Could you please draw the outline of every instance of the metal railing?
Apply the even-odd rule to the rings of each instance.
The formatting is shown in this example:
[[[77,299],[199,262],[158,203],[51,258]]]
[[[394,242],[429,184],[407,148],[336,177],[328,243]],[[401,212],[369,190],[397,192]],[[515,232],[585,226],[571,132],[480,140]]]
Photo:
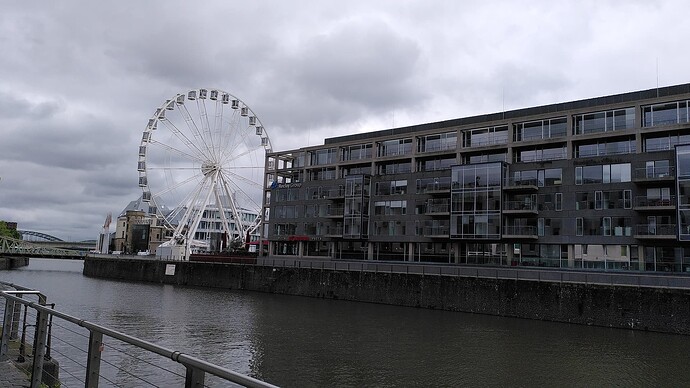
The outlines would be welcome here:
[[[675,207],[676,203],[675,196],[670,196],[667,198],[654,197],[644,196],[635,196],[635,207],[667,207],[671,206]]]
[[[129,371],[103,359],[103,353],[105,346],[116,351],[123,352],[112,344],[106,344],[106,339],[121,341],[126,346],[134,346],[137,354],[158,355],[173,361],[179,366],[183,366],[185,370],[184,374],[166,369],[136,356],[130,356],[143,363],[166,371],[184,382],[185,387],[205,387],[206,373],[226,381],[248,387],[276,387],[270,384],[230,370],[178,351],[172,350],[50,308],[46,301],[46,297],[37,291],[2,282],[5,287],[12,287],[16,290],[2,291],[0,295],[5,299],[2,330],[2,337],[0,341],[0,359],[6,359],[10,354],[11,344],[17,342],[19,327],[32,328],[32,332],[23,331],[20,347],[28,345],[26,335],[32,336],[33,361],[30,379],[32,388],[40,388],[44,372],[44,361],[50,361],[50,342],[49,331],[53,332],[52,337],[53,341],[61,341],[84,354],[86,360],[80,361],[74,360],[66,355],[62,355],[67,359],[75,362],[77,366],[83,368],[81,378],[73,368],[63,368],[62,370],[89,388],[98,387],[99,381],[103,380],[114,386],[118,384],[100,373],[102,364],[109,368],[116,368],[118,374],[129,375],[140,382],[155,386],[156,385],[139,376],[134,375]],[[56,337],[53,325],[70,333],[88,338],[87,349],[80,349],[69,339]],[[22,298],[27,295],[34,295],[38,297],[38,303]],[[77,333],[78,328],[85,328],[89,334]],[[24,311],[24,320],[20,323],[22,307]],[[31,319],[26,316],[30,311]],[[29,322],[35,318],[35,323]]]
[[[581,260],[575,262],[576,268],[544,268],[522,267],[492,266],[477,266],[465,264],[427,264],[407,262],[357,261],[287,258],[260,258],[256,265],[279,268],[304,268],[320,270],[367,272],[398,274],[411,274],[502,279],[528,281],[623,286],[681,289],[690,289],[690,276],[684,276],[680,274],[663,274],[655,273],[651,274],[641,272],[633,273],[629,270],[613,270],[609,272],[603,272],[599,269],[586,270],[578,268],[582,265]]]
[[[648,167],[638,168],[634,170],[633,180],[658,180],[673,179],[675,176],[675,167],[670,166],[658,167]]]
[[[643,236],[676,236],[677,232],[677,228],[676,224],[638,224],[636,227],[636,235]]]

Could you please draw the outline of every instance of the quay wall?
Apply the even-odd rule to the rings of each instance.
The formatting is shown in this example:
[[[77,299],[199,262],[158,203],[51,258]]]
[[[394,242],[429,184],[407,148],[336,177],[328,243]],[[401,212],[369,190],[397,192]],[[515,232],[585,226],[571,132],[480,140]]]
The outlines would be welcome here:
[[[21,257],[0,257],[0,270],[8,270],[26,266],[29,264],[29,258]]]
[[[86,258],[84,266],[84,276],[131,281],[138,281],[200,287],[210,287],[375,303],[551,321],[682,334],[690,335],[690,290],[627,286],[603,285],[469,277],[301,268],[276,268],[268,266],[194,262],[169,262],[154,260]]]

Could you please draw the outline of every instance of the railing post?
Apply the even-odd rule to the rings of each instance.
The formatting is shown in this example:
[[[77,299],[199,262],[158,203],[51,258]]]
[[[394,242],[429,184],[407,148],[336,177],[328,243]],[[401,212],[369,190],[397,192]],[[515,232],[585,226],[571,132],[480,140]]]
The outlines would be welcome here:
[[[13,317],[11,327],[10,339],[19,339],[19,328],[20,320],[21,316],[22,304],[16,302],[13,307]],[[16,295],[21,298],[22,294]]]
[[[203,388],[204,386],[205,372],[197,368],[190,366],[186,366],[185,388]]]
[[[0,360],[4,360],[6,358],[8,351],[8,346],[10,338],[11,329],[13,316],[14,316],[14,308],[15,302],[9,299],[6,299],[5,308],[5,312],[3,320],[3,327],[1,340],[0,345]]]
[[[102,337],[103,338],[102,332],[90,331],[88,357],[87,362],[85,384],[85,388],[97,388],[99,383],[101,355],[103,347]]]
[[[33,360],[33,365],[31,379],[31,388],[39,388],[41,384],[47,336],[48,313],[37,309],[36,326],[33,349],[34,353]]]

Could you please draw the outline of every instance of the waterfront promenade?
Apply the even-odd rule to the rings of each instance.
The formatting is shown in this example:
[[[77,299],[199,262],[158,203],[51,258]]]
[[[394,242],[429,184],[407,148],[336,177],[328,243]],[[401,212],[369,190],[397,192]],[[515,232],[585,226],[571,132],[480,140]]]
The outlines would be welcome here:
[[[8,359],[9,360],[0,361],[0,387],[13,387],[28,387],[30,384],[28,377],[15,366],[12,361]]]

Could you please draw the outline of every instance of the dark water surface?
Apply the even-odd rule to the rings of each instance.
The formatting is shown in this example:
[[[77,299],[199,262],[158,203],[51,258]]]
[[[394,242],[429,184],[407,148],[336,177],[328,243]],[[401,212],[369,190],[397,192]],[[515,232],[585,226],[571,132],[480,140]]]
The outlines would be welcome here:
[[[640,332],[391,306],[247,292],[191,288],[154,284],[109,281],[83,277],[82,262],[32,259],[29,268],[0,272],[0,280],[38,289],[61,311],[167,347],[193,355],[242,373],[285,387],[514,386],[573,386],[588,387],[611,386],[690,386],[690,337],[674,335]],[[83,386],[79,379],[84,372],[77,366],[71,366],[67,356],[85,364],[83,353],[61,342],[84,342],[76,335],[56,327],[55,356],[64,366],[62,387]],[[179,379],[140,362],[114,355],[118,351],[105,348],[104,359],[112,356],[111,363],[137,375],[156,386],[179,386]],[[101,386],[139,387],[147,384],[105,364],[104,371],[113,374],[110,382],[101,382]],[[224,386],[218,382],[208,379],[211,386]]]

